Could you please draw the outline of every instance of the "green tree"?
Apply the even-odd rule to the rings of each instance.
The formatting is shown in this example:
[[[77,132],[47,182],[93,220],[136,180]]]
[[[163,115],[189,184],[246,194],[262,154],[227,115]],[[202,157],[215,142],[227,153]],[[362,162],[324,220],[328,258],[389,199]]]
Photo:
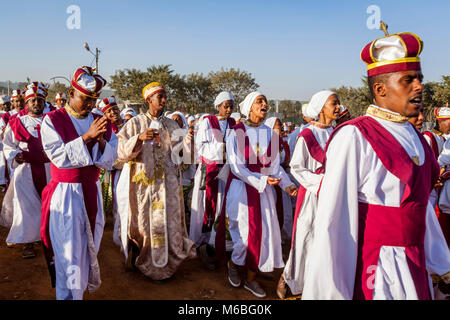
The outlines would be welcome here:
[[[196,74],[190,74],[186,76],[185,81],[184,93],[185,95],[185,111],[191,114],[204,113],[213,113],[215,112],[213,104],[214,100],[214,94],[211,83],[210,79],[206,77],[202,74],[194,73]]]
[[[58,82],[57,82],[50,86],[50,87],[48,91],[47,101],[50,101],[53,105],[55,102],[56,95],[58,92],[62,92],[65,93],[68,98],[68,95],[69,87],[62,83]]]
[[[250,73],[233,68],[227,69],[222,68],[220,71],[210,72],[208,76],[209,76],[214,94],[218,94],[222,91],[228,91],[232,93],[234,97],[236,102],[239,103],[244,100],[245,96],[249,93],[258,89],[259,87],[255,80]]]

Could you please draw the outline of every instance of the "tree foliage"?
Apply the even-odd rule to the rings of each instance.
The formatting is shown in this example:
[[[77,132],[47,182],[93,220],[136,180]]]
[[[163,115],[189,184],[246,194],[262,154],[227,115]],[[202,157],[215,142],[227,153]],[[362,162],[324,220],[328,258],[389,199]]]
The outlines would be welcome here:
[[[215,97],[220,91],[225,90],[230,91],[234,96],[237,103],[244,99],[245,95],[259,87],[250,73],[236,69],[222,70],[215,72],[211,72],[207,75],[196,73],[185,75],[176,74],[170,65],[153,65],[145,71],[134,69],[130,69],[118,70],[111,78],[110,86],[121,99],[137,103],[144,103],[142,95],[142,89],[149,83],[155,81],[159,81],[163,83],[168,92],[167,110],[178,110],[191,113],[209,113],[214,112],[214,108],[213,104]]]

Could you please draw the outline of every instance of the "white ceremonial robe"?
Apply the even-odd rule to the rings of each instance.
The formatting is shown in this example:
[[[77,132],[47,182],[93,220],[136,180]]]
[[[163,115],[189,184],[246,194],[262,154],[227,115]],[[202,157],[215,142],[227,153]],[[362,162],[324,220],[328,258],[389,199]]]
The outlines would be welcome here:
[[[291,169],[291,173],[295,178],[299,184],[303,186],[306,190],[301,209],[296,222],[295,234],[290,253],[284,272],[285,279],[293,295],[298,295],[302,293],[304,281],[305,265],[309,256],[316,254],[311,252],[311,243],[313,242],[314,234],[313,227],[316,215],[317,207],[317,195],[323,177],[323,173],[314,173],[323,165],[313,158],[310,153],[303,137],[299,137],[293,156],[290,163]],[[308,128],[312,131],[315,138],[323,150],[324,150],[329,137],[333,131],[332,127],[324,129],[311,125]]]
[[[189,237],[196,245],[197,248],[204,243],[208,243],[214,247],[215,236],[214,227],[212,232],[206,233],[202,233],[202,229],[205,210],[205,190],[200,190],[201,178],[201,164],[199,164],[194,177],[194,187],[192,195],[191,211]],[[224,144],[215,140],[209,119],[203,119],[200,123],[195,142],[198,157],[202,157],[211,161],[222,163],[223,161],[223,152]],[[223,201],[223,195],[226,182],[219,179],[218,188],[216,214],[216,218],[220,213]],[[226,139],[228,124],[227,120],[219,120],[219,124],[222,132]],[[228,251],[232,249],[232,244],[228,240],[226,246]]]
[[[247,204],[247,193],[245,184],[249,184],[259,192],[261,208],[262,232],[258,269],[262,272],[271,272],[276,268],[283,268],[284,264],[282,256],[281,239],[281,234],[276,211],[276,196],[274,188],[267,184],[267,176],[282,178],[279,186],[284,190],[293,184],[284,170],[280,165],[279,153],[278,152],[267,172],[263,174],[252,172],[248,169],[242,159],[242,151],[238,150],[236,131],[232,130],[226,142],[227,157],[232,173],[239,179],[233,179],[226,196],[226,213],[229,220],[229,230],[233,243],[232,262],[243,267],[246,263],[247,245],[249,229],[249,216]],[[260,155],[266,154],[272,135],[273,130],[263,124],[259,127],[250,127],[244,124],[246,129],[246,133],[249,138],[249,143],[255,155],[257,154],[256,146],[259,141]]]
[[[443,150],[446,139],[442,136],[436,134],[435,132],[431,131],[431,132],[434,137],[437,144],[439,155]],[[430,202],[434,209],[438,204],[438,200],[439,202],[440,198],[436,190],[437,189],[433,189],[430,195]],[[426,135],[424,135],[424,137],[428,144],[432,147],[432,142],[430,138]],[[444,189],[443,187],[441,191],[445,190]],[[445,195],[442,193],[441,193],[441,194]]]
[[[281,234],[283,243],[285,242],[289,242],[292,236],[293,220],[293,202],[297,197],[292,197],[286,192],[282,189],[283,212],[283,225],[281,230]],[[281,154],[280,161],[281,163],[285,162],[286,156],[284,149],[282,149]],[[297,186],[291,174],[286,172],[289,178],[293,184]],[[292,156],[292,152],[290,155]],[[295,201],[294,206],[295,208]]]
[[[349,125],[340,130],[329,145],[327,152],[326,172],[322,182],[314,226],[314,239],[310,250],[316,254],[309,256],[305,272],[305,281],[302,299],[344,299],[349,300],[353,298],[358,250],[358,202],[399,208],[406,185],[385,168],[369,143],[355,126]],[[407,262],[404,247],[383,246],[380,252],[375,277],[373,300],[396,299],[417,299],[417,294]],[[428,205],[426,220],[425,251],[428,272],[442,275],[450,270],[450,254],[432,206]],[[374,118],[395,137],[410,157],[418,156],[420,166],[425,162],[425,153],[415,130],[410,123],[396,123]]]
[[[6,241],[8,243],[30,243],[40,241],[41,209],[42,200],[34,186],[31,168],[29,163],[18,164],[15,160],[16,155],[23,151],[28,151],[27,143],[18,141],[15,137],[11,127],[8,125],[5,132],[3,141],[4,143],[4,153],[8,163],[9,161],[14,169],[13,178],[9,186],[13,192],[12,206],[13,210],[13,219],[11,228]],[[20,117],[20,120],[29,133],[36,138],[39,136],[35,126],[42,124],[42,117],[35,118],[28,115]],[[50,179],[50,164],[46,162],[45,166],[47,178],[47,183]]]
[[[55,258],[56,280],[56,296],[58,300],[81,300],[88,284],[90,260],[88,252],[88,242],[86,230],[86,224],[87,214],[84,201],[81,183],[59,183],[52,196],[50,207],[50,236]],[[55,129],[49,117],[45,117],[42,124],[41,133],[44,150],[53,165],[61,169],[74,169],[93,165],[106,170],[111,170],[117,157],[117,147],[118,139],[113,132],[110,141],[106,143],[103,153],[100,153],[98,143],[94,146],[91,157],[86,146],[80,136],[88,131],[94,119],[93,114],[84,119],[78,119],[70,115],[69,116],[76,130],[80,137],[70,142],[65,144]],[[100,182],[97,180],[97,212],[94,237],[95,251],[98,253],[103,232],[104,224],[103,202]],[[69,288],[67,280],[75,280]]]
[[[440,193],[439,198],[439,206],[441,213],[450,214],[450,179],[445,181]],[[441,168],[445,168],[445,172],[450,172],[450,140],[446,140],[443,145],[442,150],[438,159],[438,162]]]

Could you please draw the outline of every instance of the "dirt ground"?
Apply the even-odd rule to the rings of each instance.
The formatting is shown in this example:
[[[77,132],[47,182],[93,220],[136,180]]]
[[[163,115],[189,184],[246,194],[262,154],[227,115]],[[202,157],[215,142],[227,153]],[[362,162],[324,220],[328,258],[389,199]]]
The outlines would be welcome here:
[[[112,218],[108,216],[99,253],[99,261],[102,284],[99,290],[92,294],[85,293],[84,299],[89,300],[239,300],[249,300],[258,299],[242,287],[234,288],[229,284],[226,275],[226,267],[222,266],[213,272],[205,269],[199,259],[185,261],[172,279],[162,284],[154,282],[146,277],[138,271],[126,271],[123,257],[118,246],[114,244]],[[0,226],[0,300],[55,300],[55,290],[51,288],[50,280],[41,246],[37,247],[37,258],[26,260],[22,259],[22,246],[18,245],[13,248],[8,248],[5,242],[9,229]],[[258,280],[266,291],[268,300],[278,299],[275,290],[281,269],[272,274],[272,279],[268,279],[266,275],[258,276]]]

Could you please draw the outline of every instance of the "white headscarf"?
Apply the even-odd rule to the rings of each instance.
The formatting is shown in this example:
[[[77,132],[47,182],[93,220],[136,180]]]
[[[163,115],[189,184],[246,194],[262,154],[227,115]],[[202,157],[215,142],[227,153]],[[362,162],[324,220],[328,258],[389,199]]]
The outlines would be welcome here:
[[[174,115],[179,115],[181,117],[183,124],[182,130],[183,129],[188,129],[189,125],[188,124],[185,115],[178,111],[176,111],[174,112],[168,116],[171,120]]]
[[[273,129],[277,119],[280,119],[276,117],[271,117],[264,121],[265,125],[266,125],[272,129]]]
[[[240,113],[238,112],[234,112],[236,113],[233,113],[229,116],[232,118],[236,121],[238,121],[241,117]]]
[[[318,120],[319,116],[319,115],[325,104],[328,98],[332,95],[337,94],[333,92],[328,90],[324,90],[314,94],[312,98],[304,112],[306,117],[313,118],[311,119]]]
[[[129,107],[125,107],[121,112],[120,115],[122,119],[123,119],[126,114],[130,114],[134,117],[137,116],[137,115],[133,108]]]
[[[234,97],[233,96],[230,92],[224,91],[222,91],[222,92],[218,94],[214,102],[214,105],[216,109],[217,109],[219,105],[220,105],[224,102],[229,100],[234,101]]]
[[[188,125],[189,125],[191,121],[195,121],[195,118],[193,116],[189,116],[187,120]]]
[[[244,101],[239,104],[240,108],[240,113],[244,115],[247,119],[249,117],[250,111],[253,104],[256,98],[261,95],[265,95],[257,91],[256,91],[248,94],[244,100]]]

